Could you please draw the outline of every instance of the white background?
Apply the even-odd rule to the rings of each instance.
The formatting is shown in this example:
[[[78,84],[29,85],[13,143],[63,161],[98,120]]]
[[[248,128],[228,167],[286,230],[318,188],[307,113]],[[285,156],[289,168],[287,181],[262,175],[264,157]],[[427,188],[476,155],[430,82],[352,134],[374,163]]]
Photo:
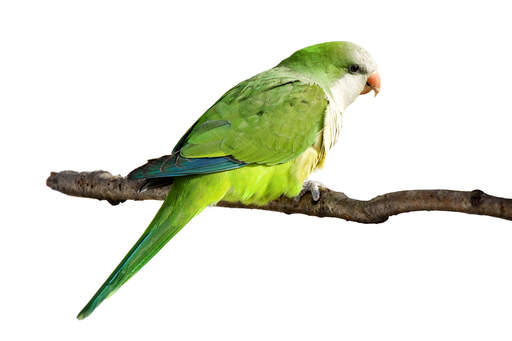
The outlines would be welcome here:
[[[385,1],[315,1],[305,3],[272,1],[187,3],[114,1],[3,1],[0,7],[1,221],[0,339],[8,340],[127,340],[510,340],[512,336],[512,221],[453,213],[424,212],[399,215],[380,225],[365,225],[332,219],[210,207],[187,226],[150,263],[85,321],[76,321],[75,316],[146,227],[161,203],[157,202],[127,202],[114,208],[105,202],[66,196],[48,189],[44,182],[50,171],[103,169],[123,175],[149,158],[166,154],[196,118],[232,85],[276,64],[299,48],[324,41],[349,40],[362,45],[376,57],[382,78],[382,93],[377,97],[360,97],[344,115],[344,126],[338,145],[329,155],[325,169],[314,174],[312,178],[361,200],[390,191],[421,188],[480,189],[498,196],[512,197],[510,150],[512,60],[510,10],[489,0],[477,7],[466,2],[392,3]]]

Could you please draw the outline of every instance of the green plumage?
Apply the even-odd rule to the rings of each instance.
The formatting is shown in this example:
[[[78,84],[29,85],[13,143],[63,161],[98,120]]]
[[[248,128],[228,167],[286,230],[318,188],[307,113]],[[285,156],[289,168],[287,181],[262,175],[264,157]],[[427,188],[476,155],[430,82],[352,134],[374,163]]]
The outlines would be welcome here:
[[[202,116],[194,127],[181,150],[181,155],[189,158],[231,156],[242,162],[272,165],[285,162],[295,158],[312,144],[323,127],[323,117],[327,104],[324,91],[317,84],[309,84],[298,75],[287,68],[277,67],[241,83],[229,91]]]
[[[221,195],[225,193],[226,186],[219,183],[215,183],[214,179],[193,177],[183,177],[177,179],[163,204],[147,229],[98,291],[78,315],[79,320],[87,317],[103,300],[111,295],[151,259],[186,223],[207,206],[209,202],[218,201]],[[203,191],[201,186],[208,186],[208,191]]]
[[[321,150],[325,117],[329,103],[327,93],[332,82],[346,73],[345,66],[351,57],[347,52],[353,44],[336,42],[318,45],[299,51],[276,67],[242,82],[227,92],[208,110],[199,119],[179,141],[171,155],[152,160],[130,173],[130,178],[152,181],[171,180],[173,185],[165,201],[145,232],[94,296],[78,315],[79,319],[85,318],[106,298],[112,294],[152,258],[177,232],[206,207],[221,200],[251,204],[264,204],[283,195],[294,197],[300,192],[303,182],[324,154]]]

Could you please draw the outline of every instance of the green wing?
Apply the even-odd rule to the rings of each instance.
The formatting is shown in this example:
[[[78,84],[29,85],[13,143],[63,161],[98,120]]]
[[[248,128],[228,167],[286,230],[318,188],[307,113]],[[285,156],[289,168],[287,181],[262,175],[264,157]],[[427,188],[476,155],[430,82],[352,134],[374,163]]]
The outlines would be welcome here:
[[[205,174],[233,169],[253,164],[273,165],[286,162],[295,158],[313,144],[317,136],[322,132],[325,112],[328,103],[324,92],[319,86],[300,79],[285,68],[277,67],[256,76],[237,85],[220,98],[194,125],[180,140],[173,150],[172,154],[148,161],[148,163],[134,170],[127,176],[131,179],[148,179],[143,188],[157,187],[172,182],[172,177],[196,174]]]
[[[270,165],[283,163],[295,158],[312,145],[323,128],[325,111],[328,103],[324,92],[318,85],[306,83],[281,68],[274,68],[241,83],[229,91],[201,117],[178,147],[182,158],[215,158],[228,156],[247,164],[252,163]]]

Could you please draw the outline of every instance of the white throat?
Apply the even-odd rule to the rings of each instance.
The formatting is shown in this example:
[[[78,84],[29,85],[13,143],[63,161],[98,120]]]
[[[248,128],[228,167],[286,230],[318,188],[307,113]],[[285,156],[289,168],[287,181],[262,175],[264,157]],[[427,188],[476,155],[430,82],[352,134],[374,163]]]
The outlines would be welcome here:
[[[341,79],[334,82],[328,91],[324,90],[329,102],[324,120],[323,141],[324,151],[326,152],[332,148],[336,142],[338,138],[342,123],[341,115],[344,111],[360,94],[364,86],[360,77],[360,76],[346,73]]]

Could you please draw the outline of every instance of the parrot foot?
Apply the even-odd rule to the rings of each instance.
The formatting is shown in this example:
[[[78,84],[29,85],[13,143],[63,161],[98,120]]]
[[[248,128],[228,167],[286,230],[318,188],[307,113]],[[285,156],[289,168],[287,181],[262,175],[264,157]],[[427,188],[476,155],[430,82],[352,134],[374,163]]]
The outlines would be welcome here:
[[[304,182],[303,187],[301,191],[294,199],[294,201],[298,202],[306,193],[310,192],[312,196],[313,201],[317,202],[320,198],[320,187],[325,187],[322,183],[315,181],[314,181],[309,180]]]

